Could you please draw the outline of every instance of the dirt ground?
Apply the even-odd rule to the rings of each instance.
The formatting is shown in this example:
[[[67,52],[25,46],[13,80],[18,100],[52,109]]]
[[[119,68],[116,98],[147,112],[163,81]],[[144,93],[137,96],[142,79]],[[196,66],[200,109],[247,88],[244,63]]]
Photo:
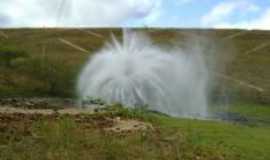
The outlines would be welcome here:
[[[108,132],[115,132],[117,133],[130,132],[142,130],[153,129],[152,124],[142,122],[137,120],[126,119],[122,119],[119,117],[109,117],[101,116],[97,118],[93,118],[95,114],[102,111],[96,110],[104,106],[94,105],[96,104],[90,105],[86,108],[78,107],[74,101],[70,99],[63,99],[41,98],[33,98],[29,99],[21,98],[11,98],[7,99],[0,99],[0,130],[8,130],[13,128],[17,130],[21,130],[24,132],[35,122],[41,120],[46,120],[53,121],[61,118],[64,116],[72,117],[75,121],[82,125],[86,125],[90,124],[95,126]]]

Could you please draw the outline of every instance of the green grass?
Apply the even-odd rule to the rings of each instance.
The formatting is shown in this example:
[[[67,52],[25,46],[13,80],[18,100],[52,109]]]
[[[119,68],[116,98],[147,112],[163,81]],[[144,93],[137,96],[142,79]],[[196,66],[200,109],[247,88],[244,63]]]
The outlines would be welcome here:
[[[253,125],[259,126],[257,125],[268,125],[269,127],[270,121],[270,109],[269,105],[264,104],[246,103],[240,101],[235,103],[224,105],[213,105],[210,107],[210,111],[214,113],[228,113],[237,114],[235,115],[246,119],[247,119],[248,122],[245,123],[252,126]]]
[[[231,124],[222,122],[204,121],[192,120],[180,120],[162,119],[162,126],[168,127],[177,128],[186,134],[193,144],[205,147],[211,146],[215,146],[223,151],[228,154],[235,154],[239,156],[235,159],[251,160],[254,159],[267,160],[270,156],[270,151],[269,153],[270,145],[270,136],[269,138],[270,131],[270,127],[253,127],[243,126],[235,124]]]
[[[10,159],[14,160],[21,159],[33,160],[52,159],[52,160],[59,159],[71,159],[86,160],[90,159],[101,160],[106,159],[110,160],[143,159],[192,159],[199,157],[202,159],[218,159],[224,155],[220,155],[214,148],[204,148],[193,145],[190,143],[180,133],[172,132],[168,132],[168,130],[153,131],[149,131],[126,134],[114,134],[105,132],[98,128],[92,123],[84,124],[76,123],[71,117],[62,117],[63,118],[54,121],[48,120],[42,120],[31,125],[28,131],[29,133],[23,136],[18,132],[11,132],[1,135],[1,138],[7,135],[5,142],[1,144],[2,148],[0,151],[0,155],[1,159]]]
[[[242,115],[247,117],[251,117],[263,120],[270,120],[270,107],[266,105],[261,105],[252,103],[248,104],[241,103],[237,103],[228,108],[228,111],[231,112],[238,113]]]
[[[171,159],[192,160],[196,159],[209,160],[268,160],[270,157],[270,124],[262,126],[252,126],[226,122],[216,121],[173,118],[154,113],[146,112],[142,110],[133,110],[125,109],[117,106],[110,108],[104,112],[98,113],[94,115],[83,115],[74,117],[70,116],[50,117],[35,117],[32,123],[28,122],[31,118],[24,117],[23,121],[9,119],[8,126],[5,130],[1,122],[0,140],[1,138],[0,147],[1,147],[0,154],[1,159],[18,160],[18,159],[37,160],[52,160],[56,159],[85,160],[92,159],[99,160],[114,159],[118,160],[135,159],[151,160],[156,159],[164,160]],[[153,130],[123,134],[110,133],[103,130],[103,123],[104,117],[118,117],[119,115],[123,119],[137,119],[152,123],[155,129]],[[269,112],[269,107],[259,109],[255,114],[240,109],[234,111],[245,115],[256,116],[265,119],[264,112]],[[264,106],[253,106],[259,108]]]

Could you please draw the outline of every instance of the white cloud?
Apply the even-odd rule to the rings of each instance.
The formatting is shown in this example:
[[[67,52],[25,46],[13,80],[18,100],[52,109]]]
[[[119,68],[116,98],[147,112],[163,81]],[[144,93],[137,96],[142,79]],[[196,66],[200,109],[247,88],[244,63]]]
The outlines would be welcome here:
[[[162,0],[158,1],[157,0],[153,8],[152,9],[152,14],[150,14],[143,19],[145,20],[143,20],[146,25],[150,24],[154,24],[159,21],[160,17],[162,16],[163,12],[162,8],[163,2]]]
[[[176,0],[181,4],[183,4],[188,3],[193,1],[195,0]]]
[[[243,0],[239,0],[237,1],[228,1],[222,2],[218,4],[212,9],[211,9],[209,13],[205,14],[201,19],[201,22],[203,26],[210,26],[212,25],[220,22],[234,14],[235,12],[239,13],[248,12],[255,12],[259,10],[259,7],[247,1]]]
[[[233,28],[250,29],[256,29],[269,30],[270,28],[270,8],[268,8],[258,17],[251,20],[244,20],[240,22],[235,23],[221,22],[213,26],[216,28]]]
[[[0,23],[2,27],[3,26],[15,27],[22,26],[55,26],[56,24],[60,25],[69,26],[112,26],[119,25],[123,24],[126,20],[131,19],[146,19],[150,21],[153,21],[157,19],[159,14],[159,9],[157,9],[162,0],[93,0],[65,0],[63,4],[61,0],[1,0],[0,11],[0,21],[5,16],[5,24]],[[61,9],[61,3],[63,7]]]

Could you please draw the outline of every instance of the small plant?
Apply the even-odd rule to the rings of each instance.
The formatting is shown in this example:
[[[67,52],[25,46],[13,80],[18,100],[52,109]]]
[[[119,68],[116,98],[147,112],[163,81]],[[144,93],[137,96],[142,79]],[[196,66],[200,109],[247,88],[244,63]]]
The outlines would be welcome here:
[[[98,98],[88,97],[87,96],[86,100],[83,100],[82,103],[83,106],[88,105],[104,105],[107,103],[101,99]]]

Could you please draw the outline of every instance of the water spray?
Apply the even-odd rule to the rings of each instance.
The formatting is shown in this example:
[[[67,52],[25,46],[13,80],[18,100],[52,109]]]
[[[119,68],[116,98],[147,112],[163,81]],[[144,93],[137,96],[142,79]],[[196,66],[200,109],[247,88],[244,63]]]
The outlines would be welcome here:
[[[86,101],[90,98],[103,99],[107,104],[120,103],[129,108],[135,108],[139,106],[147,106],[148,110],[155,111],[177,117],[207,117],[207,92],[208,72],[203,58],[199,50],[192,50],[192,51],[176,48],[176,47],[169,50],[164,50],[158,46],[154,45],[148,37],[142,34],[131,31],[125,31],[123,34],[123,43],[119,42],[113,35],[111,43],[107,43],[105,47],[92,56],[84,68],[78,80],[78,93],[81,101]]]

